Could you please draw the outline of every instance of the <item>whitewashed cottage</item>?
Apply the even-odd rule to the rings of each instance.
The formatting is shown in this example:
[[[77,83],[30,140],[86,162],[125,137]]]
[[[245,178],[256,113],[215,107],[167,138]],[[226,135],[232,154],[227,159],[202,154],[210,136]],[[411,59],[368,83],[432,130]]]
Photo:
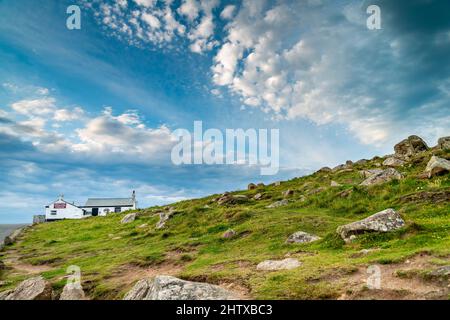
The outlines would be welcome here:
[[[124,211],[136,209],[137,205],[135,191],[133,191],[131,198],[89,198],[84,206],[78,206],[73,202],[66,201],[62,195],[55,201],[45,207],[45,220],[50,221],[68,219],[80,219],[92,216],[105,216],[110,213],[119,213]]]

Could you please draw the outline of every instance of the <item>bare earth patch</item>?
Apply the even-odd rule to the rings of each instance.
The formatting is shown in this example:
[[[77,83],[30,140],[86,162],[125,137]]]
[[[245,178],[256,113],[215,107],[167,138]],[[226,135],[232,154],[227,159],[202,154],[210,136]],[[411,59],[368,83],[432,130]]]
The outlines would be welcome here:
[[[428,281],[413,273],[418,270],[426,270],[437,267],[429,262],[433,257],[427,254],[419,254],[401,263],[385,265],[377,265],[381,273],[380,289],[370,289],[367,285],[367,281],[374,273],[367,273],[367,266],[358,267],[357,271],[347,277],[341,278],[337,280],[347,291],[340,296],[340,300],[365,299],[404,299],[413,300],[436,299],[447,299],[450,292],[450,287],[448,283],[440,283]],[[402,278],[401,274],[409,275]]]

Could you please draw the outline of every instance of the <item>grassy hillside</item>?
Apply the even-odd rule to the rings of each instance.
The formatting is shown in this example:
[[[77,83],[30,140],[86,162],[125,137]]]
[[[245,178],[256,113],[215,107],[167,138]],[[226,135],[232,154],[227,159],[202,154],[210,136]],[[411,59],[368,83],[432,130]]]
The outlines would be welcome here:
[[[90,298],[120,299],[137,279],[158,274],[171,274],[181,278],[218,284],[239,292],[245,298],[268,299],[333,299],[345,296],[351,298],[365,297],[374,298],[386,297],[403,298],[420,297],[420,293],[399,288],[395,281],[407,283],[416,282],[425,288],[444,290],[444,299],[449,297],[444,285],[428,276],[428,272],[440,266],[450,264],[450,203],[441,199],[443,194],[450,194],[450,174],[428,179],[419,179],[432,153],[450,159],[450,151],[429,151],[418,155],[406,165],[396,169],[405,175],[404,179],[370,187],[357,186],[362,180],[359,170],[378,168],[384,159],[376,157],[364,164],[352,165],[351,169],[332,172],[321,172],[284,182],[279,185],[261,186],[251,191],[236,191],[231,194],[248,196],[250,200],[234,205],[220,205],[214,201],[219,195],[172,204],[177,212],[161,231],[155,229],[160,208],[139,209],[138,219],[129,224],[120,224],[124,214],[112,214],[108,216],[35,225],[23,235],[20,241],[4,250],[1,259],[8,268],[0,274],[0,291],[7,290],[32,274],[41,274],[52,282],[56,291],[64,285],[66,268],[70,265],[81,266],[83,286]],[[395,208],[406,222],[406,226],[396,232],[364,234],[351,244],[345,244],[335,232],[338,226],[361,219],[387,208]],[[256,270],[256,264],[267,259],[280,259],[293,256],[303,263],[301,267],[289,271],[264,272]],[[367,276],[365,267],[377,263],[387,272],[383,290],[370,293],[360,280]],[[287,237],[298,230],[321,236],[321,240],[308,244],[286,244]],[[270,209],[266,206],[284,198],[282,192],[293,189],[287,206]],[[238,236],[225,240],[221,235],[229,229],[235,230]],[[259,192],[263,198],[257,201],[251,198]],[[331,181],[337,182],[343,186],[331,187]]]

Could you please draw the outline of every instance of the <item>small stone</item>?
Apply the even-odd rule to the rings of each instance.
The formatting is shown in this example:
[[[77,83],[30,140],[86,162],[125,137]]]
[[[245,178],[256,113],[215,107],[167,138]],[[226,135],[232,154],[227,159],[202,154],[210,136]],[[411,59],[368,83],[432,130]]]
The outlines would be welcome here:
[[[261,193],[257,193],[253,198],[255,200],[260,200],[262,198],[262,194]]]
[[[222,235],[222,238],[227,239],[229,239],[235,237],[237,234],[237,232],[231,229],[227,231]]]
[[[316,241],[321,239],[320,237],[306,233],[306,232],[299,231],[289,236],[286,242],[289,243],[308,243]]]
[[[271,208],[276,208],[288,205],[289,203],[290,202],[286,199],[283,200],[275,202],[265,208],[273,209]]]
[[[125,215],[125,216],[121,221],[122,224],[125,224],[133,222],[136,218],[136,213],[132,213]]]
[[[137,227],[140,229],[146,228],[148,225],[149,224],[145,223],[139,226]]]

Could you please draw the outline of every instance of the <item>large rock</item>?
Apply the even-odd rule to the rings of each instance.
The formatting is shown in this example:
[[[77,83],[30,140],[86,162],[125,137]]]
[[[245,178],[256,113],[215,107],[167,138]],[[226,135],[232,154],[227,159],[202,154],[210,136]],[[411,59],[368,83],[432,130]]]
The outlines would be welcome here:
[[[401,217],[395,210],[391,209],[387,209],[362,220],[351,223],[337,228],[336,232],[347,242],[356,236],[363,233],[370,232],[387,232],[402,228],[405,224],[404,220]]]
[[[283,199],[285,200],[282,200],[275,202],[271,204],[266,207],[267,208],[271,209],[280,207],[285,206],[289,204],[289,201],[287,199]]]
[[[403,166],[406,162],[405,161],[395,157],[388,157],[383,163],[384,166],[395,167]]]
[[[383,172],[383,170],[381,169],[367,169],[369,170],[364,170],[360,171],[360,174],[362,178],[366,179],[377,174],[379,174]]]
[[[211,284],[187,281],[170,276],[157,276],[152,281],[144,280],[139,281],[131,291],[126,295],[124,299],[129,300],[225,300],[238,299],[233,293],[222,288]]]
[[[217,201],[217,203],[220,205],[232,205],[242,203],[244,203],[248,201],[248,197],[244,195],[233,195],[227,192],[226,191]]]
[[[399,180],[403,178],[402,174],[401,174],[396,170],[392,168],[388,168],[388,169],[382,171],[371,176],[370,176],[359,185],[366,186],[368,186],[380,184],[388,182],[392,180]]]
[[[174,208],[170,207],[167,211],[163,211],[159,212],[159,215],[160,219],[156,225],[156,229],[160,229],[164,228],[166,223],[176,212],[176,211]]]
[[[3,241],[4,245],[11,245],[16,242],[19,237],[22,233],[24,229],[25,228],[21,228],[15,230],[9,235],[5,237]]]
[[[300,262],[296,259],[290,258],[286,258],[288,259],[278,260],[266,260],[262,262],[257,265],[257,270],[270,271],[285,270],[289,270],[297,268],[301,266],[301,262]]]
[[[124,217],[121,221],[122,224],[130,223],[134,221],[136,218],[136,213],[131,213],[124,216]]]
[[[450,171],[450,161],[445,159],[434,156],[432,156],[426,167],[425,171],[428,175],[428,177],[430,177],[448,172]]]
[[[122,300],[143,300],[146,296],[151,285],[151,281],[148,279],[140,279],[134,286],[125,296]]]
[[[289,236],[286,242],[289,243],[308,243],[316,241],[321,239],[320,237],[306,233],[306,232],[299,231]]]
[[[438,148],[443,150],[450,149],[450,136],[446,136],[448,137],[443,137],[438,140]]]
[[[32,278],[26,280],[22,282],[7,296],[5,300],[51,300],[52,296],[52,289],[51,284],[47,281],[41,276]]]
[[[429,148],[423,139],[415,135],[411,135],[413,136],[410,136],[406,139],[400,142],[394,146],[395,154],[400,157],[409,157],[418,153],[421,152],[428,150]]]
[[[81,284],[77,283],[69,283],[64,286],[64,287],[62,292],[60,296],[60,300],[86,300],[86,297],[83,289],[82,288]]]

